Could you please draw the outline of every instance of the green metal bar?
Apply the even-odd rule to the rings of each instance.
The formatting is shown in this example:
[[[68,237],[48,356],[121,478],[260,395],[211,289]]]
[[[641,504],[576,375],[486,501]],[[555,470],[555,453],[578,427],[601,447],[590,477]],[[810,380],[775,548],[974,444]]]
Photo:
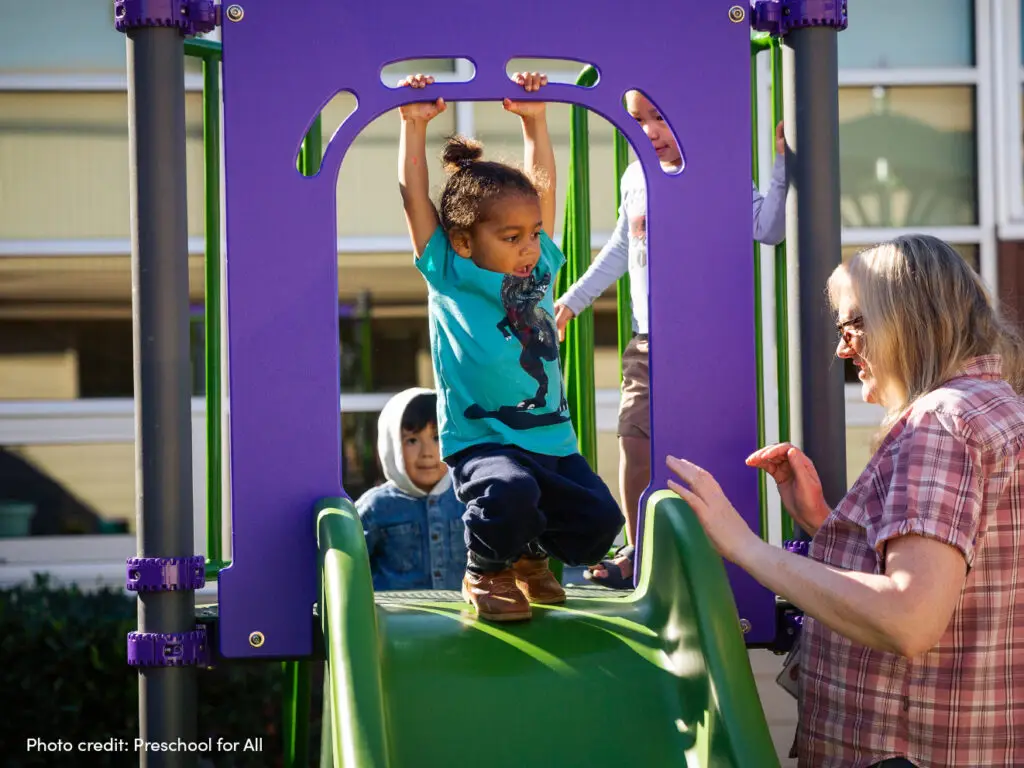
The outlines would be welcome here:
[[[282,662],[282,671],[285,678],[283,716],[284,764],[285,768],[307,768],[309,761],[309,734],[311,687],[311,670],[309,661]]]
[[[790,441],[791,414],[790,409],[790,379],[789,338],[787,254],[786,245],[784,241],[775,247],[775,291],[777,375],[779,442]],[[772,37],[771,44],[772,103],[772,130],[783,118],[782,54],[780,41]],[[782,534],[784,539],[793,538],[793,522],[788,514],[782,514]]]
[[[336,765],[383,768],[394,764],[389,760],[387,725],[374,594],[365,538],[359,516],[350,500],[338,498],[321,500],[316,506],[316,533],[319,553],[320,613],[329,665],[329,682],[325,698],[329,703],[331,739],[330,749]]]
[[[207,552],[205,575],[208,580],[216,579],[219,571],[231,563],[223,559],[221,527],[223,501],[220,475],[223,462],[221,422],[222,379],[220,361],[222,337],[221,313],[220,192],[220,98],[219,65],[222,59],[221,42],[187,38],[184,42],[184,55],[201,59],[203,66],[205,273],[204,336],[205,395],[207,400],[206,432],[207,454]]]
[[[207,465],[207,559],[211,565],[220,565],[223,559],[222,546],[222,391],[221,358],[222,331],[221,314],[222,304],[221,263],[220,106],[219,60],[204,57],[202,64],[203,80],[203,134],[205,213],[205,377]]]
[[[323,146],[322,133],[322,118],[319,114],[314,121],[304,139],[300,153],[299,161],[300,165],[299,170],[306,176],[314,176],[318,173],[322,160],[322,150]]]
[[[765,411],[764,355],[762,311],[764,312],[761,287],[762,282],[761,243],[753,241],[755,344],[757,436],[758,447],[763,447],[766,442]],[[755,184],[759,181],[757,70],[756,56],[760,49],[755,50],[752,43],[752,55],[750,61],[751,89],[752,161],[752,174]],[[768,522],[767,491],[766,474],[758,471],[760,536],[767,541],[769,527]]]
[[[751,30],[750,40],[751,46],[751,56],[754,57],[757,53],[771,49],[773,43],[773,39],[770,33]]]
[[[588,116],[586,108],[574,105],[571,109],[569,177],[562,248],[567,260],[559,275],[556,288],[559,295],[583,275],[591,263],[591,246],[589,166]],[[566,392],[573,425],[576,430],[580,452],[595,470],[597,464],[596,417],[594,386],[594,334],[593,309],[589,307],[567,326],[565,341],[560,347]],[[582,86],[593,86],[597,80],[597,71],[588,65],[575,81]]]
[[[184,41],[184,51],[185,55],[197,58],[201,58],[205,61],[221,61],[222,57],[222,45],[220,42],[203,39],[189,38]]]
[[[630,291],[630,279],[627,271],[617,282],[616,289],[617,321],[617,335],[620,381],[622,374],[622,357],[625,349],[632,337],[632,313]],[[614,173],[615,202],[617,215],[622,203],[621,196],[621,180],[629,161],[629,149],[626,138],[616,129],[614,139]]]

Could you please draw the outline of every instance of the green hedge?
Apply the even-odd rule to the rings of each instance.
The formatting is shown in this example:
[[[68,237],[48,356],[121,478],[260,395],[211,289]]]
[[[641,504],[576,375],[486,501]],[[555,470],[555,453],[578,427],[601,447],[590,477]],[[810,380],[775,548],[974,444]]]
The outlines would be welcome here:
[[[75,588],[55,587],[42,577],[35,584],[0,590],[0,690],[3,700],[0,730],[4,768],[62,765],[117,766],[138,765],[133,743],[139,732],[138,703],[138,672],[126,664],[126,634],[137,629],[135,600],[114,589],[84,593]],[[243,744],[247,738],[263,737],[262,752],[211,753],[199,764],[218,768],[269,767],[281,765],[281,728],[282,676],[280,663],[230,663],[197,672],[199,739],[222,737]],[[76,751],[62,754],[26,750],[27,740],[34,737],[51,742],[104,742],[110,739],[125,739],[128,751],[86,754]],[[311,752],[315,756],[319,742],[319,705],[315,700],[310,722]],[[313,680],[314,699],[319,699],[320,684]]]

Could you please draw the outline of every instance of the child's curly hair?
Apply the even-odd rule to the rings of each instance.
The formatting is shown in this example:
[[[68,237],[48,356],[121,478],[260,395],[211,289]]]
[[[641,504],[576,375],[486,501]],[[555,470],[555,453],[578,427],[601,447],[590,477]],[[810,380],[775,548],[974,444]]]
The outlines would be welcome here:
[[[488,207],[501,197],[510,194],[538,196],[538,186],[523,171],[502,163],[481,160],[483,149],[480,143],[461,136],[449,136],[443,148],[442,158],[448,178],[440,199],[439,213],[441,224],[446,232],[456,229],[469,230],[485,216]]]

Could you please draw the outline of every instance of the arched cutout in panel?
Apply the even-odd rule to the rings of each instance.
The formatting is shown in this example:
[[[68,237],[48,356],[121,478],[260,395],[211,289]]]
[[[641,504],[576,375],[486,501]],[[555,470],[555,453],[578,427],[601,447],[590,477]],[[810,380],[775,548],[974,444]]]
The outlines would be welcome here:
[[[415,266],[398,185],[397,167],[400,125],[396,111],[388,111],[363,125],[357,116],[344,130],[359,129],[342,156],[335,185],[334,217],[338,243],[337,263],[339,372],[342,395],[342,454],[344,458],[343,486],[353,500],[385,481],[377,451],[378,414],[390,395],[368,393],[396,393],[413,386],[435,387],[431,366],[427,284]],[[446,177],[439,154],[446,136],[455,132],[456,113],[451,107],[428,122],[426,144],[431,196],[435,204]],[[509,115],[510,133],[522,143],[517,119]]]
[[[512,58],[506,64],[506,73],[510,77],[517,72],[537,72],[547,74],[549,83],[576,84],[581,72],[588,67],[593,67],[597,75],[592,81],[581,85],[581,87],[592,88],[600,81],[600,72],[597,67],[587,62],[569,59],[552,59]]]
[[[398,83],[405,77],[416,74],[432,76],[436,82],[447,82],[464,83],[472,81],[476,74],[476,68],[471,60],[464,58],[428,58],[426,59],[403,59],[392,62],[384,66],[380,73],[381,81],[385,86],[394,89],[399,87]]]
[[[682,145],[678,139],[678,133],[672,128],[668,119],[657,106],[641,89],[630,89],[625,96],[625,108],[628,113],[640,126],[651,142],[658,156],[662,171],[669,175],[679,175],[685,166],[685,154]]]
[[[358,106],[358,101],[354,94],[347,90],[341,90],[334,95],[307,127],[304,140],[300,143],[296,156],[296,168],[301,175],[311,177],[318,175],[321,167],[323,150],[343,123],[354,114]]]

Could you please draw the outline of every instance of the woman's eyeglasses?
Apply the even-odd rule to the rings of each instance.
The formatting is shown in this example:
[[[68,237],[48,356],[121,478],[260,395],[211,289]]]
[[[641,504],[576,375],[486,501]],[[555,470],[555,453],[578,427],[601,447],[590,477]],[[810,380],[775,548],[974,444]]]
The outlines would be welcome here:
[[[846,345],[850,346],[854,338],[860,338],[863,334],[863,317],[859,315],[848,320],[836,324],[836,330],[839,339],[843,341]]]

